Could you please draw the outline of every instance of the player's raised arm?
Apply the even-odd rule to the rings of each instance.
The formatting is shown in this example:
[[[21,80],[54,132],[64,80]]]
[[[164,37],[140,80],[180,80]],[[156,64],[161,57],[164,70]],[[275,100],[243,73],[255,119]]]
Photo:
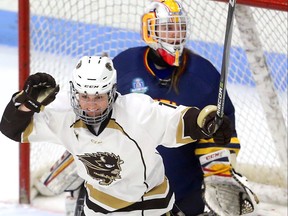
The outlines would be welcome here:
[[[59,91],[59,87],[52,76],[46,73],[43,73],[39,72],[37,73],[29,76],[25,82],[23,90],[17,94],[13,97],[13,101],[17,104],[21,104],[20,109],[24,111],[28,109],[29,111],[40,112],[41,106],[45,106],[49,104],[53,101],[54,101],[55,97]]]
[[[3,134],[12,139],[16,141],[21,141],[21,134],[29,124],[34,113],[36,112],[40,112],[41,108],[49,104],[54,101],[56,96],[59,91],[59,87],[52,76],[48,74],[39,72],[29,76],[25,83],[22,91],[18,92],[13,95],[11,100],[6,107],[3,114],[0,125],[0,129]]]

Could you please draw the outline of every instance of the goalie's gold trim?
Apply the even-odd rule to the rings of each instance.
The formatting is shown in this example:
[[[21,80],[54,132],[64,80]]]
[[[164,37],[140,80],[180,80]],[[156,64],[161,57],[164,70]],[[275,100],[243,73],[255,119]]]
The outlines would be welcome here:
[[[230,165],[216,164],[214,165],[213,166],[208,168],[204,168],[204,177],[206,177],[214,175],[218,175],[220,174],[222,176],[231,176],[231,167]]]
[[[212,138],[208,139],[201,139],[200,138],[199,143],[214,143],[214,139]],[[232,143],[239,144],[240,142],[238,138],[236,137],[232,137],[230,143]]]
[[[53,180],[55,178],[67,167],[74,161],[74,159],[72,155],[70,155],[68,160],[59,167],[58,167],[57,171],[54,172],[52,176],[47,183],[47,184]]]
[[[145,42],[149,44],[157,42],[156,38],[155,27],[155,16],[154,12],[150,12],[152,13],[148,13],[144,15],[143,14],[142,21],[143,25],[142,26],[142,37]],[[151,28],[150,30],[148,26],[152,27]]]
[[[180,53],[179,55],[179,50],[176,50],[175,53],[175,64],[174,62],[175,66],[179,66],[179,59]]]
[[[235,152],[236,155],[238,155],[238,154],[240,150],[240,149],[231,148],[225,147],[206,147],[208,148],[204,148],[196,149],[195,152],[196,155],[203,155],[207,154],[221,150],[226,149],[230,151],[231,152]]]
[[[234,152],[237,156],[240,150],[240,146],[239,139],[236,137],[232,137],[230,143],[230,144],[222,146],[217,145],[219,146],[208,147],[210,146],[205,147],[205,145],[214,144],[214,140],[213,138],[209,139],[203,139],[199,140],[199,142],[198,146],[202,146],[200,145],[203,144],[203,147],[201,148],[197,147],[195,151],[195,154],[198,155],[202,155],[217,151],[219,150],[226,149],[230,150],[230,152]]]

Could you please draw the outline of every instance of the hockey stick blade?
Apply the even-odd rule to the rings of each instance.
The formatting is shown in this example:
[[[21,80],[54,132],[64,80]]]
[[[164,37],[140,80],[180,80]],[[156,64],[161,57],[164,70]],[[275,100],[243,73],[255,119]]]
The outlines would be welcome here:
[[[227,16],[226,29],[225,36],[223,53],[221,71],[219,86],[217,104],[217,109],[215,119],[215,126],[213,131],[211,131],[211,134],[215,133],[218,129],[222,123],[224,114],[224,109],[226,90],[226,86],[228,74],[229,61],[230,55],[231,42],[232,36],[233,25],[235,6],[236,8],[236,0],[229,0],[228,14]]]

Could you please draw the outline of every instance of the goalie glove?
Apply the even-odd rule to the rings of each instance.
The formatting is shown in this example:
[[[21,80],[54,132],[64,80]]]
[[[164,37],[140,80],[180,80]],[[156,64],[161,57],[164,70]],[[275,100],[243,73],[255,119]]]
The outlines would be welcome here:
[[[246,186],[244,180],[240,175],[235,173],[230,164],[229,159],[230,154],[229,150],[226,149],[218,151],[212,153],[201,156],[200,159],[201,166],[204,173],[203,188],[203,197],[204,201],[210,210],[216,214],[214,215],[227,216],[231,216],[242,215],[254,212],[257,204],[259,203],[259,201],[255,194]]]
[[[14,103],[24,104],[27,108],[35,112],[40,112],[41,108],[41,106],[45,106],[49,104],[53,101],[54,101],[56,96],[59,91],[59,85],[56,85],[54,78],[50,75],[46,73],[43,73],[39,72],[37,73],[29,76],[26,81],[24,85],[23,90],[16,95],[13,99]]]

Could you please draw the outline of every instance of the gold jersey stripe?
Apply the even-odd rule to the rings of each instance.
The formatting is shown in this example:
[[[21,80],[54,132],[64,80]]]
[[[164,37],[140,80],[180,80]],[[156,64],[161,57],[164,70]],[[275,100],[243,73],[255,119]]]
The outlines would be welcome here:
[[[95,189],[91,184],[86,183],[85,186],[86,184],[87,191],[90,197],[96,200],[101,203],[105,204],[105,205],[110,207],[114,209],[120,209],[131,205],[135,203],[136,202],[130,202],[120,199],[108,194],[98,190],[99,189]],[[166,197],[166,193],[168,193],[168,183],[166,177],[163,182],[159,185],[155,187],[145,194],[144,197],[152,196],[155,195],[160,194],[158,195],[163,195],[163,199],[164,198]]]
[[[196,149],[195,152],[196,155],[202,155],[210,153],[221,150],[226,149],[232,151],[236,153],[237,156],[238,154],[240,150],[241,149],[222,147],[206,147],[208,148],[204,148]]]
[[[131,205],[135,202],[128,202],[124,200],[120,199],[105,193],[101,191],[96,189],[91,185],[87,183],[86,184],[87,192],[89,193],[89,197],[90,197],[114,209],[120,209]]]
[[[159,185],[155,187],[145,194],[144,197],[150,196],[153,195],[165,194],[167,192],[168,184],[166,177],[163,182],[164,183],[162,183]]]
[[[199,143],[214,143],[214,142],[213,138],[209,138],[211,139],[201,139],[200,138]],[[236,137],[232,137],[230,143],[239,144],[240,142],[238,138]]]

